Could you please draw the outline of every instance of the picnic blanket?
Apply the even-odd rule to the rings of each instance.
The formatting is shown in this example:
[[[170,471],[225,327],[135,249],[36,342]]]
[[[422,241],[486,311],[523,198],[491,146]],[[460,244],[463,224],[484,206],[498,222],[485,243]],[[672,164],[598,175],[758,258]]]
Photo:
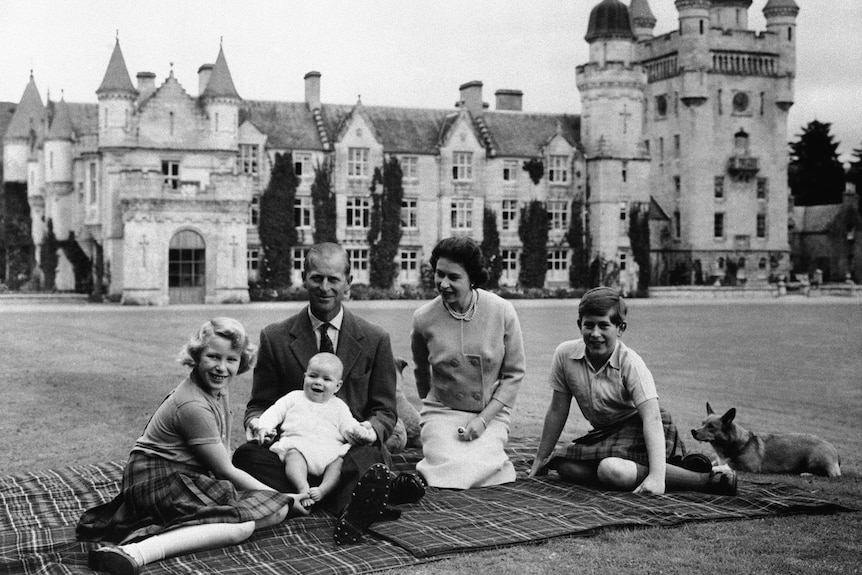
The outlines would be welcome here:
[[[511,440],[508,451],[519,474],[514,484],[463,491],[431,489],[420,503],[403,507],[404,513],[399,521],[377,523],[360,544],[339,547],[331,540],[335,519],[323,511],[256,532],[241,545],[169,559],[146,567],[144,574],[217,572],[225,574],[271,573],[329,575],[359,574],[423,563],[455,553],[543,541],[558,536],[588,536],[605,529],[630,526],[675,526],[686,522],[749,518],[793,514],[821,514],[849,510],[830,502],[813,498],[800,489],[778,483],[740,482],[739,496],[730,497],[691,493],[678,493],[655,497],[595,490],[563,483],[553,474],[541,479],[526,479],[529,461],[535,453],[536,441]],[[64,574],[93,573],[86,566],[87,551],[93,544],[75,541],[74,531],[83,510],[111,499],[118,491],[124,462],[110,462],[0,477],[0,574]],[[421,455],[414,450],[395,457],[395,470],[412,470]]]

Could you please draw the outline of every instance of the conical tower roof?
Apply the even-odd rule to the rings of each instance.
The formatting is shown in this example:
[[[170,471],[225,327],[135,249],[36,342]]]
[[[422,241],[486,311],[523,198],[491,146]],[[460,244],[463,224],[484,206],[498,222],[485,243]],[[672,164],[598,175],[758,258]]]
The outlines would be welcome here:
[[[7,128],[5,136],[6,139],[29,138],[31,128],[39,129],[46,114],[32,71],[31,72],[29,82],[10,122]]]
[[[97,95],[109,92],[123,92],[136,95],[137,91],[132,82],[119,45],[118,38],[113,51],[103,80],[100,86],[96,91]]]
[[[640,26],[648,28],[653,28],[657,21],[649,5],[648,0],[631,0],[629,11],[632,23],[637,27]]]
[[[68,104],[62,97],[59,102],[55,104],[54,108],[55,112],[47,136],[47,140],[68,140],[72,139],[73,133],[73,128]]]
[[[219,54],[213,67],[211,75],[201,96],[203,98],[226,98],[241,99],[234,85],[231,74],[228,67],[222,46],[220,46]]]

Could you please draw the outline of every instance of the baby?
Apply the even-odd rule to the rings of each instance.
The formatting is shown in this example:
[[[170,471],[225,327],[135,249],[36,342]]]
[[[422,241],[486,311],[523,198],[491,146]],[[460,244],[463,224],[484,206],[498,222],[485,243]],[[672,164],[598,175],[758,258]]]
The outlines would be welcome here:
[[[261,415],[256,432],[256,440],[262,445],[278,436],[269,448],[284,462],[287,479],[294,485],[298,493],[305,496],[302,501],[303,506],[310,507],[330,493],[336,486],[341,470],[344,455],[355,441],[374,441],[373,431],[353,417],[346,403],[334,395],[342,386],[343,364],[334,354],[322,352],[312,357],[304,374],[303,389],[290,392],[278,400]],[[308,479],[309,475],[322,477],[319,486],[311,488]]]

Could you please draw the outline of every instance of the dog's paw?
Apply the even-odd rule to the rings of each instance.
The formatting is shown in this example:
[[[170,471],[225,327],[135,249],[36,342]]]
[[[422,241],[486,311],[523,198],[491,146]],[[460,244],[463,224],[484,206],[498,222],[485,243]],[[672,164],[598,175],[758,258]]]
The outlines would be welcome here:
[[[721,473],[723,472],[724,473],[732,471],[731,467],[728,464],[724,463],[726,464],[714,465],[713,466],[712,470],[715,474],[717,472]]]

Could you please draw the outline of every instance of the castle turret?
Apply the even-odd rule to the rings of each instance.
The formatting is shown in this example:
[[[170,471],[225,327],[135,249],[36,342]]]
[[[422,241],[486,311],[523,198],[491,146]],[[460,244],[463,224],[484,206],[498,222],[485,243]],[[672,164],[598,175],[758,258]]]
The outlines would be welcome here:
[[[768,0],[763,9],[767,30],[774,34],[779,48],[779,74],[791,76],[791,78],[795,76],[796,58],[796,19],[800,9],[793,0]]]
[[[44,136],[44,132],[46,120],[46,112],[31,70],[30,78],[20,101],[10,121],[3,139],[4,150],[3,159],[3,177],[5,181],[13,182],[28,182],[28,160],[31,154],[35,154],[38,146]]]
[[[75,197],[73,193],[72,154],[72,143],[74,134],[68,105],[62,97],[53,107],[54,112],[44,144],[45,204],[46,219],[52,220],[56,237],[60,239],[67,239],[70,231],[74,231]]]
[[[234,85],[221,45],[218,56],[212,67],[210,75],[200,96],[208,117],[211,140],[215,148],[235,150],[238,148],[238,116],[241,99]]]
[[[680,39],[678,53],[678,65],[682,81],[681,100],[687,105],[701,105],[708,99],[708,92],[707,71],[711,68],[708,34],[710,26],[710,0],[676,0],[675,5],[679,14],[679,29]]]
[[[649,5],[648,0],[632,0],[629,9],[631,20],[635,35],[638,41],[650,39],[654,36],[653,31],[657,21],[652,12]]]
[[[117,38],[103,81],[96,92],[99,102],[99,146],[121,146],[127,144],[126,139],[131,123],[131,117],[134,111],[134,104],[138,94],[132,82]]]
[[[748,30],[748,10],[752,4],[752,0],[711,0],[710,17],[712,27],[719,28],[723,30]]]

